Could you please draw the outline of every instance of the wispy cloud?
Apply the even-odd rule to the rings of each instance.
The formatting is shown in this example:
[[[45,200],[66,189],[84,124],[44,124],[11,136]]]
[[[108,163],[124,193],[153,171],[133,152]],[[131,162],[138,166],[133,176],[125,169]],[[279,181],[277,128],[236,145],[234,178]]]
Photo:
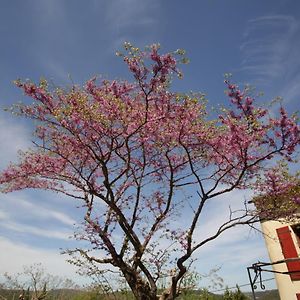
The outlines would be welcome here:
[[[64,18],[65,14],[64,1],[57,0],[54,0],[50,1],[40,1],[35,4],[36,8],[36,10],[40,12],[40,13],[37,17],[40,22],[46,22]],[[57,22],[56,25],[54,22],[53,26],[58,26]]]
[[[51,1],[37,1],[31,10],[32,34],[32,42],[27,45],[26,50],[28,51],[30,59],[34,62],[33,67],[33,71],[39,70],[38,71],[37,77],[44,76],[57,82],[68,83],[68,74],[69,70],[66,69],[65,61],[70,58],[70,54],[68,52],[68,40],[76,38],[76,29],[67,31],[66,28],[69,29],[70,16],[68,16],[68,12],[71,12],[66,7],[65,1],[53,0]],[[61,53],[67,53],[64,55]]]
[[[0,220],[1,228],[4,229],[29,235],[34,235],[46,238],[57,239],[68,240],[72,233],[70,229],[68,232],[65,228],[58,230],[45,229],[40,227],[40,226],[29,225],[24,222],[20,222],[13,220],[12,215],[7,212],[2,210],[1,212],[0,210]]]
[[[73,226],[76,222],[76,220],[75,220],[69,216],[59,211],[57,211],[48,207],[47,208],[40,205],[37,206],[36,203],[32,203],[26,200],[22,199],[18,199],[18,205],[19,207],[24,213],[29,214],[35,217],[36,218],[45,220],[46,219],[52,219],[52,221],[59,221],[59,222],[69,226]]]
[[[131,41],[134,37],[134,42],[143,45],[147,44],[152,38],[157,36],[158,32],[160,12],[161,10],[159,1],[155,0],[148,0],[144,1],[134,0],[117,0],[108,2],[106,9],[105,17],[108,29],[112,35],[112,49],[120,48],[123,42],[127,40]]]
[[[2,223],[0,219],[2,228],[7,228],[5,229],[11,230],[15,232],[24,233],[30,235],[34,235],[46,238],[57,239],[68,240],[72,233],[73,232],[65,232],[61,230],[51,230],[39,228],[34,226],[26,225],[23,223],[14,222],[5,220]]]
[[[59,61],[50,56],[46,59],[37,53],[36,55],[36,59],[39,60],[40,64],[44,71],[43,75],[51,80],[54,79],[54,83],[58,82],[61,83],[70,83],[69,76],[69,72],[64,68],[63,63],[62,61]]]
[[[286,101],[291,102],[293,101],[296,105],[292,108],[295,110],[299,110],[300,108],[299,102],[300,100],[300,69],[299,72],[293,76],[290,77],[288,82],[281,90],[279,94],[283,97]],[[300,52],[300,48],[299,46],[299,50]]]
[[[247,72],[248,75],[252,75],[254,79],[254,83],[263,84],[267,85],[276,80],[287,82],[287,90],[293,90],[291,96],[298,95],[300,91],[295,77],[299,77],[300,63],[298,55],[300,51],[300,21],[289,15],[266,15],[249,21],[247,28],[244,33],[244,40],[240,48],[243,58],[241,70]]]
[[[53,207],[53,204],[41,201],[27,200],[28,196],[25,192],[20,192],[18,193],[2,195],[0,205],[0,222],[1,228],[15,233],[12,234],[22,233],[24,238],[25,239],[33,235],[45,238],[52,239],[69,240],[69,238],[73,233],[76,222],[71,216],[63,212],[63,208],[60,212]],[[61,206],[65,205],[62,198]]]

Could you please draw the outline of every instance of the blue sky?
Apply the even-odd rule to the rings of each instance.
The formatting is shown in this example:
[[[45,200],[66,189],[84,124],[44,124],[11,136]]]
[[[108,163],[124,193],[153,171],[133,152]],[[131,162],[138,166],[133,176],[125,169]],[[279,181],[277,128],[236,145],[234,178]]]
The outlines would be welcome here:
[[[0,9],[0,106],[6,106],[24,99],[21,92],[11,83],[17,78],[37,80],[41,77],[45,77],[58,85],[65,85],[73,82],[81,84],[92,76],[102,74],[109,78],[129,78],[125,65],[114,53],[121,48],[124,41],[128,41],[140,47],[156,42],[161,43],[163,51],[170,51],[185,48],[191,63],[184,67],[184,80],[174,82],[174,89],[181,91],[200,91],[206,93],[211,105],[225,104],[223,74],[230,72],[236,82],[253,84],[266,95],[258,100],[265,104],[276,96],[282,96],[290,112],[299,109],[300,87],[300,2],[296,0],[254,0],[250,1],[232,0],[193,0],[188,1],[170,0],[91,0],[87,1],[47,0],[1,1]],[[73,277],[74,271],[59,253],[59,248],[73,247],[77,243],[67,238],[73,233],[73,224],[80,221],[80,214],[76,208],[79,203],[48,193],[25,191],[0,196],[0,274],[6,271],[15,272],[20,271],[22,266],[41,261],[51,273]],[[217,266],[222,266],[220,273],[228,286],[247,283],[246,267],[258,260],[264,261],[268,259],[263,240],[259,234],[246,228],[238,228],[226,234],[200,251],[197,265],[201,273]],[[0,168],[15,160],[18,149],[25,149],[30,146],[31,134],[30,124],[0,111]],[[217,207],[212,207],[208,210],[202,232],[210,230],[217,219],[222,220],[226,215],[229,201],[236,203],[244,200],[247,194],[237,191]]]

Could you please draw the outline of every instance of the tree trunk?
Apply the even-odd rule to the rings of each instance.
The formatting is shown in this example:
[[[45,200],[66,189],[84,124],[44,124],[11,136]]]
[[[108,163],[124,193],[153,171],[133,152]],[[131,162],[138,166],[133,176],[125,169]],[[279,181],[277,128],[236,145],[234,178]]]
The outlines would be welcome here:
[[[132,276],[132,274],[125,273],[125,278],[130,288],[133,293],[136,300],[158,300],[157,294],[157,290],[153,291],[150,289],[149,285],[142,280],[142,279],[137,276]]]
[[[156,298],[159,300],[175,300],[178,296],[178,294],[174,295],[176,296],[171,295],[171,294],[170,290],[168,290],[164,291],[159,297]]]
[[[159,299],[156,294],[157,293],[152,293],[148,290],[149,291],[142,290],[144,289],[138,289],[140,290],[133,291],[134,295],[136,300],[157,300]]]
[[[175,290],[175,296],[173,292],[173,295],[170,289],[166,289],[161,293],[163,294],[157,295],[157,290],[153,291],[152,291],[147,283],[136,280],[138,281],[133,281],[129,282],[127,281],[133,293],[136,300],[175,300],[179,295]]]

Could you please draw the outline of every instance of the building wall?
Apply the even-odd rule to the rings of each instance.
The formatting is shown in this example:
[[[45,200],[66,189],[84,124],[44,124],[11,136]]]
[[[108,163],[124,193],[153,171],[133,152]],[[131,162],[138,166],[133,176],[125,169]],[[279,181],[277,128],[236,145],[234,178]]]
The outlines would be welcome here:
[[[285,259],[283,252],[282,247],[279,240],[278,235],[276,230],[283,227],[289,226],[290,231],[292,239],[299,257],[300,255],[300,248],[298,243],[297,238],[290,226],[293,224],[289,224],[277,221],[266,221],[262,223],[262,228],[264,235],[266,244],[271,262],[274,262]],[[300,300],[300,280],[292,280],[290,275],[275,274],[275,277],[281,300]],[[288,272],[288,268],[286,263],[279,264],[273,265],[273,270],[280,272]],[[297,264],[300,265],[300,263]]]

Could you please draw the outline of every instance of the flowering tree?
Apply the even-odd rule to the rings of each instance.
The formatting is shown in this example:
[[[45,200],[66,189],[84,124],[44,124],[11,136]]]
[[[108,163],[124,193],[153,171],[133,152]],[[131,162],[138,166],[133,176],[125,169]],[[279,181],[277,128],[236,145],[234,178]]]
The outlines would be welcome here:
[[[85,207],[84,230],[78,238],[90,241],[92,251],[80,248],[69,251],[94,265],[109,264],[120,270],[137,299],[157,299],[159,279],[166,275],[170,276],[169,287],[161,294],[160,299],[175,299],[180,290],[180,284],[194,253],[201,247],[236,225],[258,222],[258,212],[242,203],[243,209],[230,214],[228,220],[219,227],[215,233],[199,240],[195,234],[203,209],[212,199],[229,193],[236,189],[260,188],[261,194],[275,188],[268,180],[262,185],[263,174],[275,175],[272,165],[277,156],[290,161],[299,143],[300,130],[294,118],[289,117],[282,107],[277,118],[269,116],[267,109],[254,106],[254,99],[244,90],[227,81],[228,96],[231,102],[229,109],[223,109],[218,119],[209,118],[203,95],[174,93],[170,88],[172,75],[181,76],[176,63],[185,61],[183,51],[159,55],[159,46],[154,45],[142,51],[126,43],[126,56],[120,53],[135,79],[133,83],[106,80],[98,84],[95,79],[89,80],[83,88],[75,86],[68,90],[59,89],[51,90],[44,79],[37,85],[30,82],[16,81],[17,86],[23,89],[25,94],[35,99],[32,105],[16,105],[14,111],[36,122],[34,149],[23,153],[19,163],[11,165],[1,173],[0,181],[3,193],[28,188],[51,190],[81,200]],[[291,187],[293,181],[280,182],[282,187]],[[184,223],[175,225],[182,214],[186,214]]]
[[[260,191],[253,199],[259,215],[262,220],[268,220],[285,219],[286,221],[293,222],[299,221],[300,188],[299,172],[291,176],[288,171],[288,166],[286,162],[280,161],[277,165],[270,169],[264,174],[264,178],[257,180],[257,190]]]

